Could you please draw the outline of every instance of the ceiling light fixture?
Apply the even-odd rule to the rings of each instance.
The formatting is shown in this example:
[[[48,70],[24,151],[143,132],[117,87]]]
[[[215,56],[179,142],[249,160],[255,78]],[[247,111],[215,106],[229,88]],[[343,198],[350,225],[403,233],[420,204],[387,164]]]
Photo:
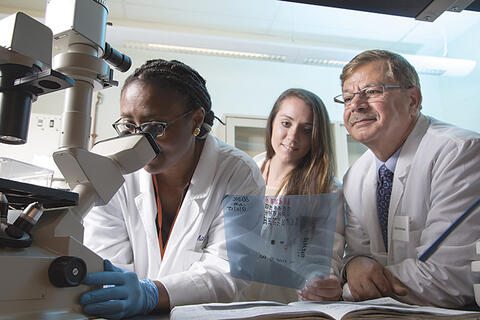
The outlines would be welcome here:
[[[286,60],[286,56],[266,54],[262,53],[246,52],[228,50],[224,50],[204,48],[170,45],[166,45],[151,43],[143,43],[127,41],[123,44],[128,48],[146,49],[167,51],[172,52],[195,54],[240,58],[248,59],[263,60],[283,62]]]
[[[204,48],[191,46],[130,41],[125,41],[123,46],[130,48],[156,50],[183,53],[260,60],[314,65],[341,68],[349,62],[360,51],[346,50],[322,47],[272,43],[245,40],[241,39],[230,40],[217,38],[203,43],[209,43],[210,48]],[[440,57],[413,55],[404,54],[403,56],[414,66],[418,73],[428,75],[462,77],[467,75],[472,72],[476,65],[476,60],[459,59],[446,57]],[[229,50],[219,49],[228,47],[236,50]]]
[[[418,55],[409,55],[405,54],[404,56],[416,69],[419,73],[435,75],[454,76],[462,77],[467,75],[471,73],[476,65],[476,60],[461,59],[445,57],[424,56]]]
[[[476,60],[458,59],[443,57],[422,56],[416,55],[410,55],[404,54],[403,56],[415,67],[416,71],[420,74],[440,76],[440,75],[451,76],[465,76],[472,72],[476,65]],[[349,59],[339,60],[308,57],[304,59],[304,64],[309,64],[343,68],[348,63]]]

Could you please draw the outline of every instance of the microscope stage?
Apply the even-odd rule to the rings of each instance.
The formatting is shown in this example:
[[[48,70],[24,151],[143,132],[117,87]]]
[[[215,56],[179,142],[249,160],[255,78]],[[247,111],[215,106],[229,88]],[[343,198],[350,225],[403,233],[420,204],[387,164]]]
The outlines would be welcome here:
[[[51,209],[76,206],[78,204],[79,194],[69,191],[35,185],[2,178],[0,178],[0,192],[4,193],[8,200],[10,206],[16,209],[22,209],[27,205],[33,202],[37,201],[41,203],[45,209]]]

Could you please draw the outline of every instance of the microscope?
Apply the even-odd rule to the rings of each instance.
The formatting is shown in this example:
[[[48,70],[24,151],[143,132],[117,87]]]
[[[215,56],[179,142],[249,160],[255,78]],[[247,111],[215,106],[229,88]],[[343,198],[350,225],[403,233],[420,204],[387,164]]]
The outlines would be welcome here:
[[[108,9],[104,0],[48,0],[46,10],[45,25],[20,12],[0,20],[0,142],[11,144],[26,143],[31,105],[40,95],[65,89],[65,97],[60,146],[53,156],[55,162],[71,190],[61,190],[0,178],[0,319],[85,319],[78,301],[80,295],[92,288],[80,284],[87,273],[103,271],[103,259],[83,245],[83,231],[82,220],[94,205],[104,205],[109,201],[124,182],[123,175],[138,170],[150,162],[160,152],[154,138],[156,134],[154,128],[135,134],[128,134],[98,142],[88,151],[93,91],[117,85],[110,65],[123,72],[127,71],[131,64],[130,58],[118,52],[105,42]],[[11,208],[22,212],[13,223],[9,223],[8,216]],[[52,44],[59,53],[52,59]]]

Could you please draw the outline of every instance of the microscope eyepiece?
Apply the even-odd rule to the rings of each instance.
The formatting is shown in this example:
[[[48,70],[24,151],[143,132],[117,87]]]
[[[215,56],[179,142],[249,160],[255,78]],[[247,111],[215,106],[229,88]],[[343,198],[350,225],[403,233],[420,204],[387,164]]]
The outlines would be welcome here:
[[[105,42],[105,49],[102,58],[110,64],[116,69],[121,72],[125,72],[128,71],[131,66],[131,58],[126,55],[112,48],[109,43]]]

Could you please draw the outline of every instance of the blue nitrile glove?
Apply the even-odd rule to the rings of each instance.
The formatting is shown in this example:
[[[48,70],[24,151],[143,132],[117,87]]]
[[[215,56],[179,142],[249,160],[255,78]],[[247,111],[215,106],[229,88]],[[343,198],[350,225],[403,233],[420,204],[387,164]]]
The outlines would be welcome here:
[[[88,315],[92,315],[110,319],[120,319],[140,314],[146,314],[152,311],[158,303],[159,294],[156,285],[149,279],[139,281],[135,273],[116,267],[108,260],[104,260],[104,272],[100,272],[88,274],[84,279],[83,284],[94,286],[110,286],[108,287],[90,291],[81,295],[80,300],[80,304],[84,305],[83,312]]]

